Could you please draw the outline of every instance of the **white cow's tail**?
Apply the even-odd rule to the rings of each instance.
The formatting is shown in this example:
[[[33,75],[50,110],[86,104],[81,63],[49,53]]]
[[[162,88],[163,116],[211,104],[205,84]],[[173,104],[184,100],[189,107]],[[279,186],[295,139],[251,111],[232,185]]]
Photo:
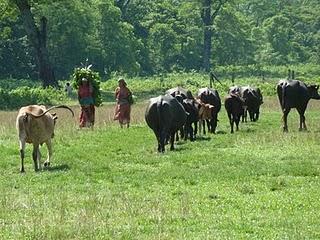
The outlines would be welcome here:
[[[65,105],[60,105],[56,106],[53,106],[48,109],[41,114],[40,115],[36,115],[31,112],[27,112],[27,114],[29,114],[36,118],[42,117],[43,116],[48,112],[54,109],[59,108],[63,108],[67,109],[71,112],[73,117],[74,117],[74,113],[72,109]]]

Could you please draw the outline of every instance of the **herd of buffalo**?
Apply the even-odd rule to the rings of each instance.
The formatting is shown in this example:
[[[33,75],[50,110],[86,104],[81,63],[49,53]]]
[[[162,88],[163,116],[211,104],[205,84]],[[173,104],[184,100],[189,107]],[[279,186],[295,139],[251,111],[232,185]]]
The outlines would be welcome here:
[[[170,149],[174,150],[174,141],[178,136],[179,130],[181,138],[188,139],[194,141],[198,131],[197,127],[199,122],[199,134],[205,134],[205,124],[209,132],[215,133],[218,121],[218,114],[221,109],[221,100],[218,91],[207,87],[199,89],[195,98],[191,92],[180,87],[176,87],[168,90],[165,95],[161,95],[150,99],[146,110],[145,117],[148,126],[153,130],[158,142],[158,152],[165,152],[165,145],[170,142]],[[247,121],[247,113],[251,121],[256,121],[259,119],[260,105],[263,104],[263,98],[260,89],[247,86],[243,87],[237,86],[229,87],[228,95],[224,98],[224,104],[230,123],[231,133],[234,133],[234,125],[238,131],[240,120]],[[300,126],[299,130],[306,130],[305,118],[304,114],[308,103],[310,99],[320,99],[318,91],[319,85],[308,85],[301,81],[297,80],[280,80],[276,87],[278,98],[283,114],[283,131],[288,131],[287,118],[291,108],[296,108],[300,116]]]
[[[209,132],[215,133],[218,121],[218,114],[221,109],[221,100],[218,91],[210,88],[203,88],[199,89],[195,98],[189,91],[179,87],[167,90],[166,94],[150,99],[146,110],[145,117],[147,124],[155,133],[158,143],[158,152],[165,152],[165,145],[170,141],[171,147],[169,149],[174,150],[174,140],[179,137],[178,132],[180,130],[180,137],[186,139],[195,140],[198,130],[198,122],[199,124],[199,134],[206,134],[206,125]],[[44,164],[45,167],[49,166],[52,153],[51,139],[54,135],[54,129],[57,116],[48,112],[56,108],[64,108],[70,111],[74,115],[73,111],[68,107],[63,105],[59,106],[55,106],[48,109],[44,106],[38,105],[29,105],[31,106],[22,107],[19,111],[16,122],[19,137],[21,164],[21,172],[24,172],[24,164],[25,146],[27,142],[33,144],[33,155],[34,167],[37,172],[40,168],[40,154],[39,145],[46,144],[48,149],[48,157]],[[303,82],[298,80],[280,80],[277,86],[277,92],[280,104],[283,114],[283,130],[288,132],[287,117],[291,108],[296,108],[300,116],[300,130],[305,130],[306,127],[304,114],[308,103],[310,99],[320,99],[318,92],[319,85],[307,85]],[[263,102],[263,98],[259,88],[234,86],[229,89],[228,94],[225,98],[224,104],[230,123],[231,133],[233,133],[235,125],[237,131],[240,120],[247,121],[247,112],[251,121],[257,121],[259,118],[259,112],[260,106]]]

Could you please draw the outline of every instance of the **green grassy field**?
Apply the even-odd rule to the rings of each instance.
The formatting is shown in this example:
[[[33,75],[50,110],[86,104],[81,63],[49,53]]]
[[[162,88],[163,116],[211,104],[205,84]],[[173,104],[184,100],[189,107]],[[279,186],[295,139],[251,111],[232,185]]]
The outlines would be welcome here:
[[[73,119],[68,112],[58,110],[58,120],[54,142],[54,156],[50,170],[34,173],[31,157],[31,145],[27,146],[25,174],[19,174],[20,161],[15,123],[16,112],[0,112],[0,150],[1,154],[0,169],[0,239],[320,239],[320,211],[320,157],[320,102],[312,101],[307,111],[306,120],[309,132],[298,132],[298,114],[293,110],[289,116],[289,133],[283,134],[281,128],[281,116],[277,100],[273,97],[267,97],[263,106],[260,122],[240,124],[240,131],[231,135],[224,107],[219,114],[218,133],[214,135],[208,135],[194,142],[177,142],[176,149],[159,155],[156,151],[156,140],[152,131],[148,129],[144,121],[145,102],[134,104],[132,115],[132,127],[128,129],[121,129],[112,121],[113,105],[106,105],[97,109],[97,124],[93,131],[87,129],[77,130],[77,118]],[[44,158],[46,150],[44,146],[42,150]],[[74,107],[78,115],[80,109]]]

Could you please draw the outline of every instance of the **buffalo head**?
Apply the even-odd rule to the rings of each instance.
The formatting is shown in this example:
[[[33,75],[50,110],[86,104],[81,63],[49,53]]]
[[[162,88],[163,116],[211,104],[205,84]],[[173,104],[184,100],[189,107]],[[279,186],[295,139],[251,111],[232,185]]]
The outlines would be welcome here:
[[[308,89],[308,91],[310,98],[315,99],[320,99],[320,96],[318,92],[319,86],[320,85],[311,85],[307,87]]]

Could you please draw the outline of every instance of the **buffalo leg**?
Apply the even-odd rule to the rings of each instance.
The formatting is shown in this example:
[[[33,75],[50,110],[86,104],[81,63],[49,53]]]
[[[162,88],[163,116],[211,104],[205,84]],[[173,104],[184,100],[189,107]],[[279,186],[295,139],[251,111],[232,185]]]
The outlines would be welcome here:
[[[198,125],[197,121],[195,122],[194,123],[194,137],[195,139],[198,131]]]
[[[211,133],[215,133],[217,125],[218,119],[217,120],[217,115],[216,116],[215,114],[211,120]]]
[[[34,163],[34,167],[35,171],[39,171],[38,155],[39,148],[39,144],[34,144],[33,146],[33,150],[32,155]]]
[[[283,125],[284,123],[283,127],[283,131],[285,132],[288,132],[287,118],[290,111],[290,107],[289,109],[285,109],[283,112]]]
[[[242,122],[247,122],[247,106],[244,106],[243,109]]]
[[[240,116],[236,116],[235,121],[236,127],[236,131],[239,131],[239,128]]]
[[[180,135],[181,139],[184,139],[185,134],[184,136],[185,132],[184,134],[184,129],[182,126],[180,129]]]
[[[205,120],[207,125],[208,133],[210,133],[212,128],[211,125],[211,120],[207,119]]]
[[[21,167],[20,171],[21,173],[25,172],[24,168],[24,164],[25,150],[25,141],[23,140],[21,141],[20,142],[20,151],[21,163]]]
[[[305,109],[300,109],[302,110],[298,110],[299,116],[300,116],[299,131],[307,130],[307,128],[305,122],[305,117],[304,115]]]
[[[256,121],[260,120],[259,119],[259,115],[260,115],[259,107],[256,112],[255,117]]]
[[[195,139],[193,126],[192,128],[192,122],[189,127],[190,139],[190,141],[194,141]]]
[[[202,120],[203,125],[202,123],[203,130],[203,134],[206,135],[206,120]]]
[[[186,139],[187,141],[189,134],[191,139],[191,130],[190,129],[192,128],[191,123],[186,123],[183,128],[184,130],[184,139],[186,142]]]
[[[204,136],[206,134],[205,129],[205,120],[199,120],[199,135],[200,133],[201,135],[202,131]],[[203,130],[202,129],[203,127]]]
[[[233,121],[232,116],[229,112],[228,115],[231,131],[229,132],[231,133],[235,132],[233,130]]]
[[[174,134],[175,136],[174,132],[170,134],[172,135],[171,136],[170,141],[171,143],[170,150],[174,150]]]
[[[162,130],[161,132],[160,130],[159,139],[159,145],[158,150],[159,152],[164,152],[165,150],[165,144],[166,138],[167,136],[166,131]],[[159,150],[160,148],[160,151]]]
[[[160,134],[158,134],[154,131],[158,144],[158,152],[161,152],[160,137]]]
[[[50,163],[52,155],[52,148],[51,139],[49,139],[46,143],[46,144],[48,151],[47,159],[44,163],[44,167],[49,167],[50,165]]]

